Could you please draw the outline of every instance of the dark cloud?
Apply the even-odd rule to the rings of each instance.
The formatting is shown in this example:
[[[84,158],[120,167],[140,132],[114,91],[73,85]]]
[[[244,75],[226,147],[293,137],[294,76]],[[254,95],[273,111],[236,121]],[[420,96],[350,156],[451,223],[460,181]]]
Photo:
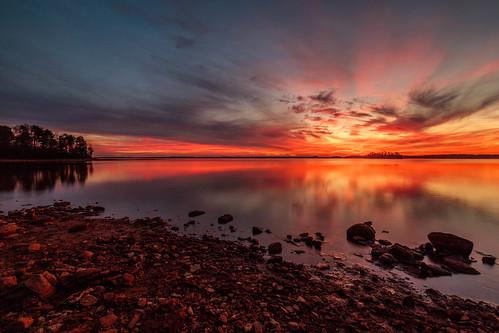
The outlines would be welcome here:
[[[414,90],[409,93],[409,102],[418,106],[435,109],[445,109],[449,107],[459,96],[459,92],[452,90],[437,90],[433,88],[425,88],[423,89]]]
[[[314,101],[318,102],[322,104],[333,104],[337,101],[334,95],[334,90],[325,90],[318,93],[319,94],[309,96],[310,99]]]
[[[393,117],[397,116],[397,110],[395,107],[383,105],[379,106],[376,106],[376,105],[371,108],[372,112],[379,114],[384,116]]]

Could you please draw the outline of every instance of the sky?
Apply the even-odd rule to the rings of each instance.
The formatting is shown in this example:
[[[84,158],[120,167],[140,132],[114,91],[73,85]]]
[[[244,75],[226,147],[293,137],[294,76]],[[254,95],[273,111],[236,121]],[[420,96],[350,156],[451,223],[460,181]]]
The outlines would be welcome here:
[[[113,1],[1,0],[0,5],[0,124],[12,125],[27,123],[84,135],[93,146],[97,156],[220,155],[310,156],[355,155],[381,151],[399,152],[405,154],[499,154],[499,1],[231,1]]]

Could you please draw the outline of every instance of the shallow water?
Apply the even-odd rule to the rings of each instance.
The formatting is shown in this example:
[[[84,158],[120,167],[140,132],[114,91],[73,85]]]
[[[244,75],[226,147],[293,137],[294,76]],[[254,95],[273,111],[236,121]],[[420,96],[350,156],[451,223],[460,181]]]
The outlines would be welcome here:
[[[180,225],[188,221],[187,212],[194,209],[206,210],[207,214],[195,219],[200,223],[186,230],[201,233],[228,234],[227,239],[249,235],[252,225],[271,229],[273,234],[260,236],[262,243],[283,239],[286,235],[320,231],[327,237],[322,253],[343,255],[364,265],[374,267],[366,261],[369,248],[352,245],[345,240],[345,230],[353,223],[372,220],[378,237],[410,246],[416,246],[426,241],[426,235],[432,231],[450,232],[475,241],[475,250],[499,256],[499,160],[393,160],[351,159],[168,159],[162,160],[117,161],[101,161],[90,164],[12,164],[0,163],[0,210],[6,211],[32,205],[49,204],[58,199],[68,200],[75,204],[98,203],[107,208],[106,215],[138,217],[143,216],[163,216]],[[429,286],[452,294],[499,303],[499,266],[490,267],[482,264],[480,254],[472,253],[478,262],[473,265],[483,274],[479,276],[458,275],[424,280],[412,280],[419,286]],[[320,260],[317,251],[309,250],[303,256],[289,253],[294,248],[286,247],[284,256],[298,262],[314,263]],[[237,232],[231,235],[227,226],[221,231],[217,230],[216,217],[226,213],[234,214]],[[353,253],[366,255],[362,259]]]

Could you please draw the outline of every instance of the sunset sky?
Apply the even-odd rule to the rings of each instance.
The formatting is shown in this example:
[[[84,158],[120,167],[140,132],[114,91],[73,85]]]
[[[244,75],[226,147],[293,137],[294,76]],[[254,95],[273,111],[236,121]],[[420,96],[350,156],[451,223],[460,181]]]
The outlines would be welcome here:
[[[82,133],[93,146],[97,156],[164,155],[340,155],[363,154],[373,151],[397,151],[405,154],[448,153],[499,154],[499,1],[196,1],[29,1],[5,0],[0,2],[0,124],[34,123],[56,130]]]

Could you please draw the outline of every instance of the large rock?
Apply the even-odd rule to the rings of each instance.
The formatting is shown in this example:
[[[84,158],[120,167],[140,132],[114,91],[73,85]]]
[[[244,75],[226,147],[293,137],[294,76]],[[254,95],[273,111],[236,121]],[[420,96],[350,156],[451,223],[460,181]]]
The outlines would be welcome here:
[[[268,251],[270,255],[274,255],[282,253],[282,246],[280,242],[276,242],[271,244],[268,246]]]
[[[470,255],[473,249],[473,242],[469,240],[460,237],[449,233],[437,232],[433,232],[428,234],[428,238],[435,249],[436,253],[439,255],[458,255],[462,256],[466,258]]]
[[[221,224],[226,224],[234,220],[233,216],[229,214],[224,214],[218,218],[218,223]]]
[[[353,225],[347,229],[347,240],[361,244],[365,244],[367,243],[374,242],[375,238],[375,233],[376,233],[374,229],[371,225],[371,223],[366,222],[364,223],[359,223]]]
[[[205,211],[201,210],[194,210],[188,213],[189,218],[190,217],[195,217],[205,214]]]
[[[31,277],[25,282],[25,286],[41,297],[44,298],[48,298],[55,294],[56,290],[53,286],[43,274],[36,274]]]
[[[445,257],[442,259],[442,263],[451,270],[458,273],[477,275],[481,273],[475,269],[468,264],[457,258],[449,257]]]
[[[14,223],[5,223],[7,224],[0,225],[0,237],[6,237],[16,233],[17,229],[17,225]]]
[[[409,264],[413,264],[420,260],[424,259],[423,258],[422,256],[406,246],[396,243],[389,248],[388,251],[391,254],[399,261],[403,263]]]

